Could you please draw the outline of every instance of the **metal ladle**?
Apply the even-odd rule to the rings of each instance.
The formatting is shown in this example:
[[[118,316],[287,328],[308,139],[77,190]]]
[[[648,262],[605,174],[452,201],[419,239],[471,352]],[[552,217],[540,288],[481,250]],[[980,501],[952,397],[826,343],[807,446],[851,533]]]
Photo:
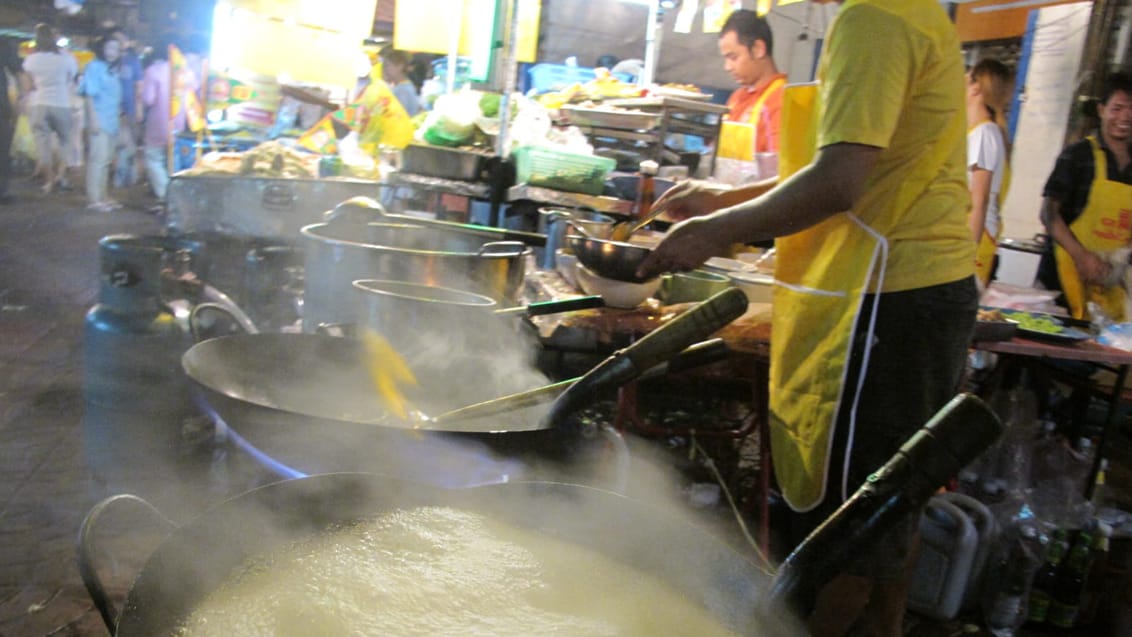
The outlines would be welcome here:
[[[620,222],[614,225],[610,238],[612,241],[627,242],[632,235],[650,223],[663,212],[666,208],[655,208],[641,219],[635,222],[629,221]]]

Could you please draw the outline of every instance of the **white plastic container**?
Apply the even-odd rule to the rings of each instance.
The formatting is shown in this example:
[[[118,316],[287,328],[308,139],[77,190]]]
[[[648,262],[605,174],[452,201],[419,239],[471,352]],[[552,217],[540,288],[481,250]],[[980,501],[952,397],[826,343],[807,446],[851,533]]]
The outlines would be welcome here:
[[[908,596],[908,607],[920,613],[938,620],[950,620],[956,616],[961,607],[979,543],[979,535],[974,523],[962,509],[938,494],[929,501],[920,523],[921,539],[920,550],[911,581]]]
[[[978,536],[978,542],[960,608],[968,610],[975,609],[979,606],[982,581],[991,549],[997,539],[999,531],[997,522],[986,505],[972,497],[958,492],[947,492],[937,496],[956,506],[966,514],[974,526]]]

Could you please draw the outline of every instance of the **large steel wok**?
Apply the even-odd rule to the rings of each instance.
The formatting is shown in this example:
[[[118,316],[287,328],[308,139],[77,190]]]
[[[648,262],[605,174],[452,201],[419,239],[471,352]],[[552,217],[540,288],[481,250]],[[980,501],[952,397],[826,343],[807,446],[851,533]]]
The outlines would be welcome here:
[[[181,618],[189,612],[235,568],[254,555],[285,542],[312,536],[338,523],[370,518],[388,512],[436,504],[485,514],[598,552],[659,579],[711,613],[722,625],[743,635],[801,636],[795,618],[807,614],[803,601],[813,596],[852,552],[869,548],[878,541],[889,524],[918,510],[944,480],[976,457],[1000,434],[1003,427],[990,409],[975,397],[963,394],[940,411],[853,495],[850,499],[795,550],[779,568],[772,581],[741,553],[680,516],[604,491],[579,486],[548,483],[515,483],[456,490],[439,489],[369,474],[329,474],[271,484],[222,503],[169,535],[149,558],[129,592],[120,614],[114,611],[93,562],[92,539],[99,517],[116,502],[141,499],[126,495],[109,498],[93,508],[80,529],[79,564],[83,580],[111,632],[121,636],[171,634]]]
[[[112,633],[123,637],[173,634],[178,622],[236,568],[252,556],[286,542],[308,537],[341,523],[374,518],[386,513],[434,504],[485,514],[598,552],[660,580],[711,613],[724,626],[742,635],[794,634],[784,616],[768,631],[759,628],[752,610],[769,580],[749,559],[682,516],[598,489],[552,483],[515,483],[456,490],[441,489],[371,474],[327,474],[266,485],[222,503],[168,535],[147,561],[129,591],[120,613],[113,609],[92,560],[94,530],[105,511],[131,496],[116,496],[97,505],[85,519],[80,536],[80,572]]]
[[[388,413],[367,371],[364,350],[356,340],[315,334],[242,334],[213,339],[195,345],[182,356],[183,368],[196,387],[203,407],[221,420],[244,441],[271,458],[301,473],[353,470],[364,471],[379,470],[389,474],[446,484],[476,484],[491,480],[473,467],[496,467],[488,471],[507,473],[513,467],[504,457],[533,453],[553,459],[567,459],[576,449],[578,437],[560,425],[568,414],[606,390],[612,389],[665,362],[741,315],[746,307],[746,297],[735,289],[726,291],[681,315],[615,355],[565,392],[548,411],[544,404],[486,418],[431,420],[399,420]],[[430,366],[417,389],[408,388],[409,398],[418,409],[432,416],[529,387],[477,389],[476,383],[485,376],[483,352],[453,353],[446,365]],[[443,477],[449,470],[463,475],[472,469],[473,475]],[[470,464],[469,455],[483,459]]]

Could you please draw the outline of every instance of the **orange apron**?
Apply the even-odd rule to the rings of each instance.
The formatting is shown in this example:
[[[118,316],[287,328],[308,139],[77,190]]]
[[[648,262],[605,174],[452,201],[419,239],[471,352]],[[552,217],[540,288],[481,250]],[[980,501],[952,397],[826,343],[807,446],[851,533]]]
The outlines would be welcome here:
[[[1106,252],[1128,246],[1132,233],[1132,186],[1108,179],[1106,155],[1095,137],[1088,137],[1094,156],[1095,176],[1089,192],[1088,203],[1078,218],[1069,224],[1069,228],[1084,247],[1093,252]],[[1087,318],[1087,302],[1095,302],[1114,321],[1121,322],[1125,320],[1124,304],[1126,293],[1122,286],[1105,287],[1083,283],[1071,256],[1060,246],[1055,246],[1054,251],[1060,284],[1074,318]]]
[[[746,161],[754,161],[757,129],[763,107],[770,95],[786,83],[786,79],[781,77],[772,81],[756,101],[751,111],[749,122],[740,122],[726,121],[722,122],[717,158],[732,159]]]

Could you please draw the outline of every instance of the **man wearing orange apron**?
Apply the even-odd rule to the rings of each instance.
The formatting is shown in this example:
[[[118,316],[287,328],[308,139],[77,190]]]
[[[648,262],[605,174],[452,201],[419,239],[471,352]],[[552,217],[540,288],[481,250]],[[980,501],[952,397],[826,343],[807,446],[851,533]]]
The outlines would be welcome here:
[[[717,152],[718,158],[754,161],[756,153],[777,152],[783,89],[786,83],[786,75],[779,72],[772,57],[773,37],[768,23],[751,10],[736,10],[726,21],[720,32],[719,45],[725,68],[740,85],[729,97],[727,105],[730,110],[721,128]]]
[[[954,28],[940,4],[932,0],[845,0],[825,39],[816,86],[788,87],[784,98],[779,186],[762,194],[764,183],[717,194],[694,183],[672,189],[656,203],[675,216],[700,215],[674,226],[642,266],[640,274],[695,268],[737,240],[754,241],[777,238],[770,374],[770,428],[775,477],[785,501],[812,526],[826,517],[955,394],[963,368],[977,306],[973,244],[966,222],[967,206],[963,65]],[[818,593],[806,622],[813,635],[842,635],[860,620],[867,634],[901,636],[906,594],[905,568],[917,518],[912,515],[873,549],[863,551]]]
[[[1061,290],[1070,313],[1077,318],[1092,318],[1088,304],[1092,302],[1111,319],[1118,322],[1128,320],[1124,310],[1126,293],[1123,285],[1105,285],[1112,266],[1104,258],[1104,253],[1128,246],[1132,237],[1132,158],[1129,153],[1132,142],[1132,78],[1121,74],[1108,79],[1097,111],[1101,122],[1099,133],[1068,147],[1061,153],[1045,186],[1042,219],[1054,244],[1052,252],[1044,255],[1039,271],[1039,281],[1048,288]]]

